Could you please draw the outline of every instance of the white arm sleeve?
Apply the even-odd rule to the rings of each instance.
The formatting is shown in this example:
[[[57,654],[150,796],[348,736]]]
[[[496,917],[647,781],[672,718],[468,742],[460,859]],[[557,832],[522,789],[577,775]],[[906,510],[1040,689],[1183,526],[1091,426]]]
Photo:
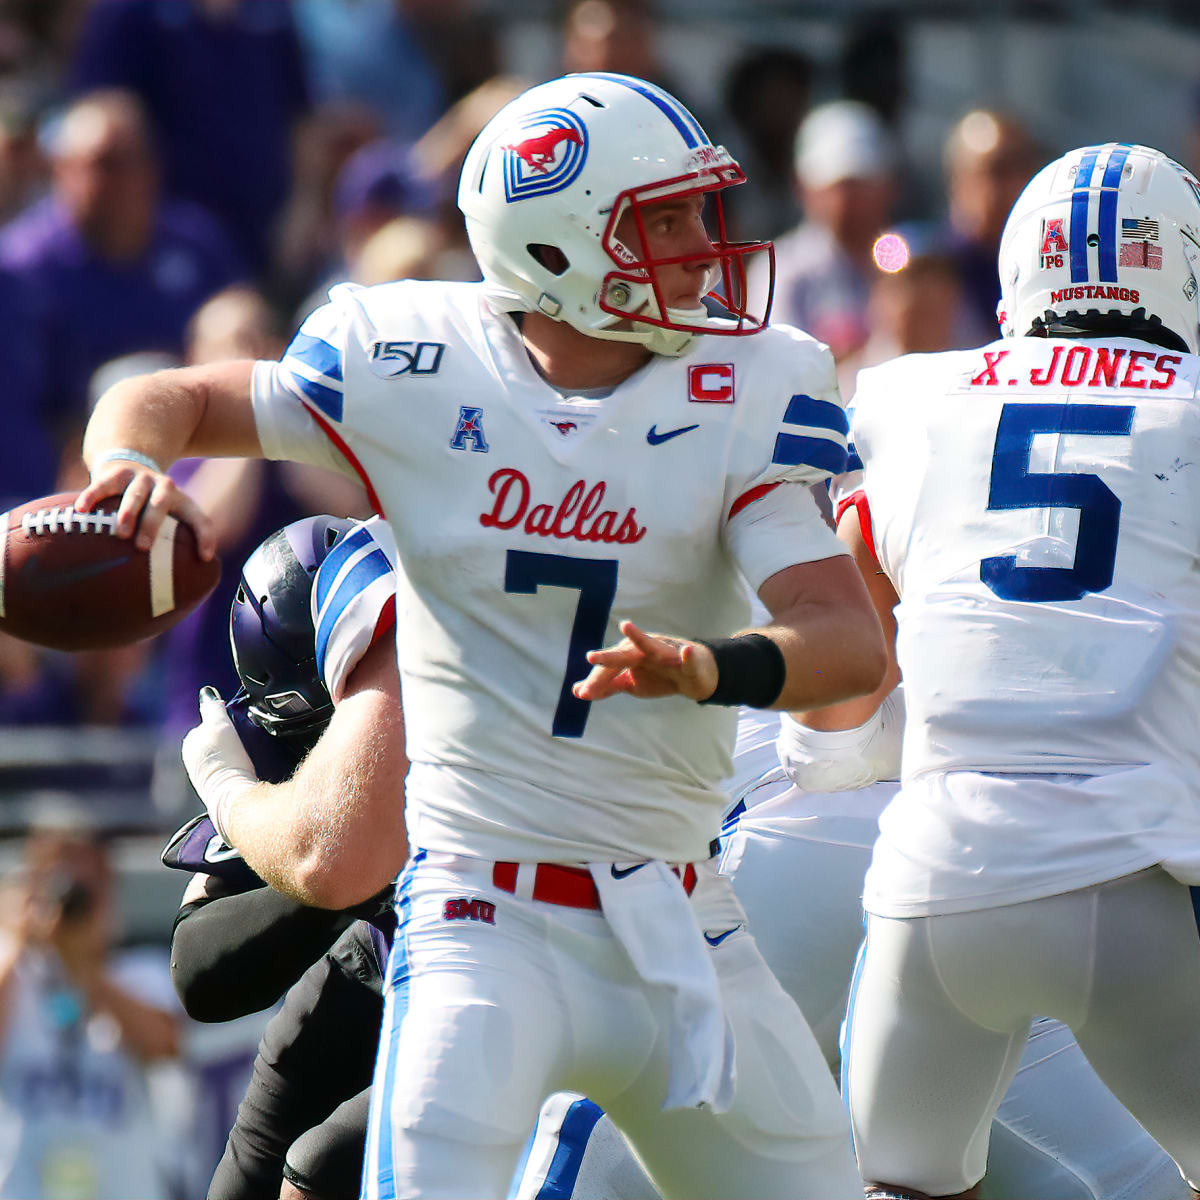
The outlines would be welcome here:
[[[868,721],[854,729],[834,731],[815,731],[803,725],[784,712],[777,746],[781,765],[794,784],[804,791],[818,793],[855,790],[880,780],[897,780],[900,774],[900,753],[905,720],[905,707],[902,687],[897,687]]]

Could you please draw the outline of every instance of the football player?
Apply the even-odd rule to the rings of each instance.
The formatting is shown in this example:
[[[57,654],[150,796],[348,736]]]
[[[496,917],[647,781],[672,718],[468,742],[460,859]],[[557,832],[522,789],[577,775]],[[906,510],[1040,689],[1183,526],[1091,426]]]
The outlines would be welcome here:
[[[189,1016],[220,1022],[267,1008],[287,991],[282,1007],[267,1025],[248,1088],[208,1193],[219,1200],[274,1200],[277,1196],[355,1197],[361,1176],[368,1094],[383,1007],[382,978],[394,924],[389,888],[372,900],[346,911],[311,908],[271,890],[234,850],[224,844],[207,815],[190,820],[170,841],[162,857],[166,865],[194,873],[172,932],[172,977]],[[268,538],[246,561],[231,611],[231,644],[242,688],[226,707],[259,779],[288,780],[330,722],[334,706],[317,660],[310,602],[316,573],[339,537],[360,525],[325,516],[299,520]],[[322,662],[349,676],[378,629],[390,630],[390,597],[361,575],[360,602],[345,607],[337,629],[325,641]]]
[[[861,580],[822,519],[807,488],[843,467],[845,423],[828,350],[794,329],[767,328],[743,295],[744,257],[767,247],[726,241],[719,194],[744,176],[674,97],[635,78],[587,73],[539,85],[505,107],[484,130],[465,160],[458,197],[485,282],[340,287],[305,323],[281,363],[228,363],[145,377],[116,386],[95,407],[84,445],[93,480],[76,507],[121,494],[118,530],[143,542],[170,511],[193,525],[206,552],[213,540],[205,519],[161,470],[180,455],[271,455],[357,473],[394,531],[399,568],[397,646],[408,717],[407,821],[416,851],[401,878],[365,1173],[365,1195],[497,1195],[505,1189],[544,1095],[574,1085],[613,1112],[666,1195],[851,1196],[858,1188],[839,1102],[812,1035],[757,953],[731,889],[711,862],[738,705],[807,709],[871,691],[884,669],[881,634]],[[385,863],[369,836],[374,811],[401,798],[395,758],[367,741],[332,746],[304,783],[342,791],[344,821],[283,846],[275,786],[255,783],[221,705],[209,699],[187,756],[221,834],[283,886],[341,907],[372,894]],[[747,581],[773,616],[770,626],[748,631]],[[353,536],[344,540],[346,576],[359,565]],[[348,787],[337,775],[339,753],[351,767]]]
[[[1200,311],[1200,184],[1177,163],[1148,147],[1112,143],[1075,149],[1034,175],[1009,217],[999,255],[1002,339],[977,350],[904,358],[860,374],[852,435],[864,465],[863,500],[846,514],[858,558],[884,612],[900,598],[896,652],[908,705],[901,790],[884,811],[865,886],[866,939],[850,1002],[844,1082],[861,1170],[877,1196],[975,1196],[986,1167],[992,1118],[1019,1062],[1034,1013],[1063,1020],[1106,1085],[1172,1157],[1194,1190],[1200,1180],[1200,1024],[1195,1020],[1200,961],[1194,885],[1200,883],[1200,762],[1192,720],[1200,690],[1200,467]],[[850,728],[868,719],[877,698],[826,712],[825,719]]]

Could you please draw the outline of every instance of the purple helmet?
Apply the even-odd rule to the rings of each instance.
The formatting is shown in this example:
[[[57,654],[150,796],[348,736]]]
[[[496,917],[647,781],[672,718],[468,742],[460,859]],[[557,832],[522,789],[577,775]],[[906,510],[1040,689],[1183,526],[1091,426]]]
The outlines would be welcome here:
[[[248,698],[247,712],[252,721],[270,734],[283,737],[316,736],[332,715],[333,703],[317,669],[310,598],[316,571],[338,539],[355,525],[352,520],[323,515],[295,521],[267,538],[246,560],[230,611],[230,635],[234,664]]]

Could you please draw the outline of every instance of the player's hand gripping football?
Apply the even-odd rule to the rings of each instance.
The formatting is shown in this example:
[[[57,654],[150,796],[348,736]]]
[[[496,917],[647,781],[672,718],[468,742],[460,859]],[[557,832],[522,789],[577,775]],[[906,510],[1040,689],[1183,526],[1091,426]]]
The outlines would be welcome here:
[[[629,694],[639,698],[655,698],[673,695],[682,695],[694,700],[705,700],[717,688],[718,672],[712,653],[706,646],[684,639],[643,632],[633,621],[623,621],[619,626],[624,637],[616,646],[589,652],[587,658],[593,668],[586,677],[573,686],[573,694],[579,699],[587,701],[602,700],[617,694]]]
[[[122,538],[134,538],[138,549],[149,550],[166,516],[173,515],[194,531],[199,557],[209,562],[217,552],[216,539],[212,519],[164,472],[157,472],[132,461],[115,459],[101,465],[76,500],[74,506],[77,512],[91,512],[104,498],[121,496],[115,533]]]

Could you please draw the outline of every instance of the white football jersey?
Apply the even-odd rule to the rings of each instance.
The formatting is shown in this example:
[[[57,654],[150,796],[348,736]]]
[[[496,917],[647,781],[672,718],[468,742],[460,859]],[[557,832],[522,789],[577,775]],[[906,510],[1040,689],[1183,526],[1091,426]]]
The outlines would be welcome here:
[[[896,916],[1012,903],[1095,883],[1160,861],[1187,882],[1200,882],[1200,744],[1194,725],[1200,686],[1200,410],[1196,398],[1200,359],[1133,340],[1016,338],[969,351],[903,358],[860,374],[852,422],[879,560],[901,597],[897,651],[907,696],[902,792],[884,816],[865,901],[873,913]]]
[[[728,774],[736,713],[677,697],[648,702],[620,696],[594,706],[574,698],[570,686],[587,673],[586,652],[619,639],[618,620],[629,618],[650,631],[700,637],[725,636],[747,623],[747,591],[788,565],[835,556],[842,549],[821,519],[807,487],[844,467],[845,421],[827,348],[784,326],[748,339],[700,338],[684,358],[656,358],[606,396],[563,397],[535,371],[513,318],[493,307],[482,285],[403,282],[366,289],[343,285],[306,321],[281,363],[256,367],[253,404],[265,454],[355,471],[390,524],[398,553],[397,637],[411,770],[407,784],[409,833],[413,845],[488,858],[577,862],[654,858],[677,862],[707,856],[723,803],[717,783]]]

